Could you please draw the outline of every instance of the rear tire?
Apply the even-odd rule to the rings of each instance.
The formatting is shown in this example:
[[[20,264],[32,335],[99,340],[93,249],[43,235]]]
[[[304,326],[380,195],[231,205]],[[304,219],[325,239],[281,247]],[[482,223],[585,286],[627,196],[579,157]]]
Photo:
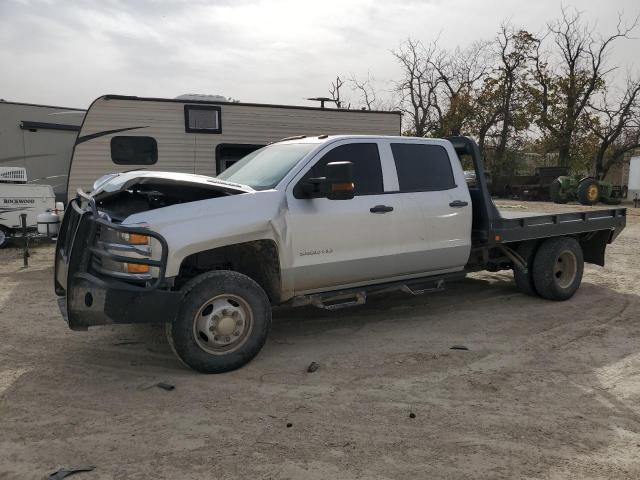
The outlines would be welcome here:
[[[518,289],[523,293],[530,296],[538,296],[537,292],[535,288],[533,277],[533,264],[535,256],[537,244],[534,241],[522,242],[516,252],[525,260],[527,271],[526,273],[517,267],[513,269],[515,283]]]
[[[544,241],[537,251],[533,264],[533,277],[535,289],[540,296],[546,299],[561,301],[571,298],[580,286],[584,267],[583,253],[580,244],[574,239],[570,237],[558,237]]]
[[[167,338],[174,352],[185,365],[199,372],[206,373],[223,373],[242,367],[256,356],[265,343],[271,324],[271,306],[264,290],[251,278],[236,272],[223,270],[208,273],[198,276],[186,284],[179,314],[173,323],[166,323]]]
[[[549,188],[550,197],[553,202],[557,204],[563,204],[567,203],[567,198],[562,196],[562,187],[561,183],[558,179],[554,179]]]
[[[579,184],[577,193],[578,201],[583,205],[595,205],[600,198],[600,188],[598,182],[594,179],[589,178],[582,180]]]
[[[9,238],[11,235],[11,230],[3,226],[0,226],[0,249],[6,248],[8,246],[9,242]]]

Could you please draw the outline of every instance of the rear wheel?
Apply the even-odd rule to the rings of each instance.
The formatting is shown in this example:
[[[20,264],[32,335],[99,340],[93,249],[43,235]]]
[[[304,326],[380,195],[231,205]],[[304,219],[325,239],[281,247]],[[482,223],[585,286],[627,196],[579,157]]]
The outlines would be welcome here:
[[[255,357],[265,343],[271,323],[271,307],[265,291],[251,278],[233,271],[215,271],[197,277],[185,285],[185,293],[178,316],[174,322],[166,324],[167,338],[175,353],[188,367],[203,373],[222,373],[239,368]]]
[[[541,297],[551,300],[566,300],[572,297],[579,287],[581,282],[584,266],[583,254],[579,243],[571,237],[559,237],[546,240],[538,249],[533,264],[533,278],[535,289]]]
[[[9,241],[9,237],[11,236],[11,231],[7,228],[3,226],[0,226],[0,249],[4,248],[8,245]]]
[[[537,244],[533,241],[521,243],[516,252],[524,259],[527,270],[526,273],[515,265],[513,270],[515,283],[517,287],[521,292],[531,296],[537,296],[537,291],[536,293],[533,277],[533,263],[535,256],[536,248]]]
[[[549,190],[551,199],[554,203],[558,204],[562,204],[567,203],[567,197],[562,195],[562,186],[561,182],[557,179],[552,181]]]
[[[579,185],[577,194],[579,202],[584,205],[593,205],[597,203],[600,197],[600,188],[598,183],[595,179],[588,178],[581,181]]]

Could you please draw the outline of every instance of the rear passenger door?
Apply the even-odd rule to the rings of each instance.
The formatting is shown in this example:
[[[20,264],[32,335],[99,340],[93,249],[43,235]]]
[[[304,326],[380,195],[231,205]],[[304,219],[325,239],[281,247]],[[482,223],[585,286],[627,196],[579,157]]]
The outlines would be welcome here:
[[[424,237],[423,253],[418,257],[421,270],[427,272],[453,271],[461,269],[468,261],[471,245],[472,206],[470,197],[459,162],[452,148],[447,148],[446,143],[428,143],[424,141],[390,141],[389,145],[393,156],[398,181],[398,185],[403,211],[417,222],[423,221]]]

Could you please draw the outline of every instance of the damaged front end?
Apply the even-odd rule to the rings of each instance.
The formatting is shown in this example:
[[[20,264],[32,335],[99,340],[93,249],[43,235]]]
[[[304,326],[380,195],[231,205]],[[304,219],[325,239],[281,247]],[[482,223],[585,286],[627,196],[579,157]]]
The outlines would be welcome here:
[[[239,193],[245,190],[216,185],[208,185],[199,179],[195,182],[180,182],[146,173],[137,177],[128,174],[118,185],[93,191],[91,195],[79,191],[77,197],[71,201],[65,213],[56,246],[54,285],[61,311],[71,330],[85,330],[90,326],[109,324],[146,323],[163,323],[173,321],[178,311],[181,293],[174,290],[165,277],[168,249],[166,239],[143,223],[123,224],[124,220],[132,214],[183,203]]]
[[[168,249],[164,237],[141,226],[125,226],[113,222],[97,210],[95,199],[79,191],[79,196],[71,202],[66,212],[56,246],[55,267],[55,289],[62,314],[72,330],[85,330],[90,326],[117,323],[148,323],[172,321],[177,312],[180,294],[167,288],[164,276]],[[143,237],[154,250],[140,248]],[[126,242],[126,238],[135,239],[134,243]],[[116,241],[105,241],[105,239],[121,239]]]

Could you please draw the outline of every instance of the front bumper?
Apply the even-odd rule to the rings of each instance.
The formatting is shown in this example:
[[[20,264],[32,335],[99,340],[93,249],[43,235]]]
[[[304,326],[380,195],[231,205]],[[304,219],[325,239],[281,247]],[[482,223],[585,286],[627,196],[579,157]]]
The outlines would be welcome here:
[[[180,292],[161,290],[132,290],[111,286],[98,278],[89,276],[76,280],[66,296],[57,297],[61,313],[72,330],[85,330],[90,326],[110,324],[161,323],[173,321],[177,315],[181,297]]]
[[[56,246],[55,267],[55,289],[62,314],[72,330],[85,330],[90,326],[109,324],[162,323],[173,321],[177,315],[182,294],[165,288],[164,276],[167,256],[167,243],[161,235],[144,228],[123,226],[109,221],[99,215],[93,198],[79,191],[79,197],[71,201],[64,218]],[[93,256],[116,259],[122,258],[95,248],[97,231],[101,228],[109,228],[120,232],[144,234],[155,238],[162,247],[162,252],[159,260],[144,260],[136,259],[136,263],[145,263],[158,270],[157,278],[139,285],[100,274],[93,266]]]

